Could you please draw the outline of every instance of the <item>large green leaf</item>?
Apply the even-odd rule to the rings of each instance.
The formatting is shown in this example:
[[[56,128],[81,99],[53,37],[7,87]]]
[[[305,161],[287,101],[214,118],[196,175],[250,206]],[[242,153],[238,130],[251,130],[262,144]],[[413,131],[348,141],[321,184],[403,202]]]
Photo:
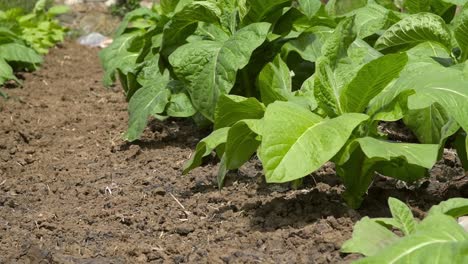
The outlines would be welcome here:
[[[464,61],[468,59],[468,7],[467,5],[458,16],[456,22],[454,32],[455,39],[457,40],[458,45],[461,50],[462,54],[461,55],[461,61]]]
[[[292,82],[289,68],[283,60],[282,60],[280,55],[277,55],[273,62],[269,63],[263,68],[258,77],[257,81],[257,85],[260,91],[262,102],[267,105],[277,100],[286,101],[291,96],[292,88]]]
[[[319,0],[298,0],[299,6],[299,10],[303,13],[309,18],[311,18],[315,16],[320,9],[322,5],[321,1]]]
[[[449,52],[451,49],[451,34],[443,19],[436,15],[429,13],[419,13],[407,17],[392,26],[376,41],[375,46],[378,50],[382,50],[392,48],[392,50],[405,50],[423,42],[430,41],[441,43]]]
[[[104,85],[109,86],[115,83],[117,70],[121,72],[125,75],[129,72],[133,71],[136,65],[137,60],[139,55],[139,50],[130,50],[133,41],[137,38],[141,36],[142,32],[138,31],[131,31],[133,32],[126,33],[113,40],[112,44],[107,48],[102,50],[99,54],[100,59],[105,71],[104,80]]]
[[[362,122],[369,117],[362,114],[346,114],[330,120],[324,119],[304,108],[293,103],[278,101],[268,106],[262,125],[262,143],[260,149],[259,156],[263,163],[267,182],[286,182],[295,180],[303,177],[316,170],[335,155],[343,146],[349,138],[353,130]]]
[[[183,174],[186,174],[195,168],[201,165],[203,157],[207,156],[215,149],[219,146],[226,143],[227,138],[230,127],[226,127],[214,131],[208,136],[201,140],[197,145],[195,152],[191,156],[190,160],[185,163],[183,167]]]
[[[192,101],[197,110],[207,118],[213,121],[214,110],[217,102],[220,95],[229,93],[235,83],[236,79],[237,71],[247,65],[250,59],[252,52],[264,42],[270,27],[269,23],[255,23],[243,28],[237,32],[228,40],[224,42],[208,41],[198,41],[186,44],[175,51],[169,58],[171,64],[177,76],[184,80],[190,93]]]
[[[372,181],[375,171],[377,171],[384,175],[410,182],[421,178],[426,175],[428,169],[432,168],[437,160],[439,145],[420,144],[394,143],[376,139],[371,137],[357,138],[352,142],[341,152],[336,161],[337,167],[337,172],[342,179],[346,188],[344,195],[345,199],[350,206],[355,208],[359,207],[362,201],[362,196],[366,193],[367,189]]]
[[[359,253],[366,256],[371,256],[375,255],[383,249],[399,240],[399,237],[385,227],[377,223],[373,220],[368,217],[365,217],[358,221],[354,227],[352,238],[344,243],[341,249],[342,252],[349,253]]]
[[[379,58],[364,65],[359,71],[356,76],[347,87],[344,88],[340,96],[340,101],[343,112],[353,112],[362,113],[368,106],[369,102],[385,88],[392,80],[398,76],[400,72],[405,66],[408,59],[406,54],[402,53],[400,54],[390,54]]]
[[[0,56],[0,86],[5,82],[9,80],[14,80],[19,83],[20,82],[16,77],[13,72],[13,70],[9,64],[2,58]]]
[[[367,0],[329,0],[326,7],[327,10],[330,16],[341,16],[353,11],[359,8],[363,7],[367,4]]]
[[[198,25],[198,22],[204,22],[216,24],[220,24],[219,18],[222,12],[216,4],[208,1],[193,1],[193,2],[185,6],[173,16],[171,21],[164,27],[161,52],[164,56],[168,56],[170,54],[178,47],[184,44],[189,36],[194,33]]]
[[[160,75],[159,78],[155,78],[153,84],[148,86],[144,86],[138,90],[136,92],[130,100],[128,108],[129,116],[129,122],[128,129],[124,137],[126,140],[131,141],[137,140],[140,136],[147,124],[149,117],[154,115],[163,113],[169,101],[171,93],[167,86],[169,82],[169,77],[166,75]]]
[[[439,263],[449,260],[450,263],[465,263],[468,259],[468,235],[460,225],[451,217],[440,214],[428,217],[419,224],[416,231],[413,235],[405,237],[382,250],[370,257],[356,262],[357,263]]]
[[[464,198],[452,198],[450,199],[442,202],[437,205],[433,206],[428,213],[429,215],[442,214],[448,215],[453,217],[456,218],[463,216],[468,215],[468,199]]]
[[[398,22],[396,21],[390,21],[390,11],[378,4],[372,3],[367,4],[367,5],[352,12],[356,16],[355,21],[358,33],[358,37],[362,39],[377,33],[381,30],[386,29],[388,22]]]
[[[342,20],[337,26],[332,34],[326,40],[322,48],[321,53],[323,57],[327,59],[332,69],[335,70],[337,66],[340,59],[346,57],[348,48],[353,42],[356,38],[356,34],[353,29],[354,25],[354,17],[350,17]]]
[[[327,38],[333,31],[332,29],[325,27],[314,27],[301,34],[296,38],[289,41],[283,45],[282,50],[282,57],[287,58],[291,52],[296,52],[300,55],[302,59],[312,62],[315,62],[321,55],[321,49],[324,43]]]
[[[431,0],[405,0],[403,3],[403,8],[407,11],[412,14],[423,12],[427,12],[430,10],[431,6]]]
[[[254,119],[245,119],[234,124],[230,129],[228,133],[226,145],[225,149],[226,161],[226,168],[229,170],[238,168],[248,161],[255,152],[260,144],[260,142],[257,138],[258,134],[257,133],[260,128],[260,120]]]
[[[233,95],[222,95],[219,99],[215,112],[215,120],[214,124],[215,130],[221,128],[226,127],[230,127],[239,121],[245,119],[259,119],[263,117],[265,110],[265,106],[256,99],[254,98],[247,98],[239,96]]]
[[[37,65],[42,63],[42,57],[38,54],[32,49],[23,45],[16,43],[10,43],[6,44],[0,45],[0,58],[2,58],[8,62],[19,62],[32,65],[34,69]]]
[[[247,5],[247,13],[243,19],[242,23],[244,26],[252,23],[264,21],[273,22],[268,20],[268,17],[274,13],[280,11],[283,7],[290,6],[292,1],[290,0],[271,0],[267,1],[263,0],[250,0],[246,1]]]
[[[393,218],[397,224],[397,228],[401,230],[402,231],[404,235],[409,235],[414,232],[416,227],[417,223],[414,218],[410,208],[404,203],[397,199],[390,197],[388,200],[389,205],[391,213],[393,217]]]

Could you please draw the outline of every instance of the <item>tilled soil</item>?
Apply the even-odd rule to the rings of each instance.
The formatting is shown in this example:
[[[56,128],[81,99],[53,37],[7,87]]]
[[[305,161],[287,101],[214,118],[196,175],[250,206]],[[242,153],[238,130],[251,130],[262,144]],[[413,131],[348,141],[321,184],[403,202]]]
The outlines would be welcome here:
[[[421,217],[430,206],[450,197],[468,197],[468,180],[454,153],[448,150],[429,178],[414,185],[408,186],[384,177],[376,179],[361,209],[353,210],[346,207],[340,195],[343,187],[330,164],[306,179],[304,186],[295,191],[287,185],[267,185],[263,180],[260,163],[254,159],[240,170],[229,174],[225,188],[220,191],[216,187],[215,177],[217,168],[215,158],[186,176],[181,176],[181,166],[190,155],[199,139],[206,135],[188,121],[172,120],[162,123],[153,121],[140,141],[133,144],[122,142],[121,135],[125,130],[127,121],[126,102],[118,87],[108,90],[101,85],[102,72],[97,56],[98,51],[68,43],[63,46],[52,50],[41,70],[31,74],[24,74],[24,87],[7,90],[12,99],[0,102],[0,263],[280,263],[347,263],[360,256],[343,254],[338,251],[343,242],[351,237],[353,224],[363,216],[389,216],[386,201],[389,196],[397,197],[410,204],[416,216]]]

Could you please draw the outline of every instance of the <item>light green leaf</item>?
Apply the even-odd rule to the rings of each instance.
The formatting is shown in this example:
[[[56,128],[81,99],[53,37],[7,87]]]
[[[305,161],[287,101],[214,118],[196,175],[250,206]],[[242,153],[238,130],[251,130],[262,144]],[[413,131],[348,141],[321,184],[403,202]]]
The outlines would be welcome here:
[[[196,111],[191,102],[190,99],[186,93],[182,92],[174,94],[172,94],[166,109],[166,113],[168,116],[175,117],[188,117],[193,116],[196,112]]]
[[[353,29],[354,25],[354,17],[350,17],[342,20],[337,26],[335,30],[325,42],[322,48],[321,52],[322,56],[328,60],[333,71],[336,68],[340,59],[346,57],[348,48],[352,44],[356,37],[356,34]]]
[[[198,41],[184,45],[175,51],[169,58],[169,60],[177,76],[185,82],[195,108],[207,118],[213,121],[214,117],[214,111],[218,98],[222,94],[227,94],[231,90],[235,83],[238,70],[246,66],[250,59],[252,52],[264,42],[270,27],[269,23],[255,23],[243,28],[237,32],[228,40],[224,42],[206,41]]]
[[[314,27],[301,34],[295,39],[289,41],[283,45],[282,50],[282,54],[283,58],[287,58],[291,52],[297,52],[303,59],[311,62],[315,62],[321,55],[321,49],[325,41],[332,31],[332,29],[325,27]]]
[[[343,146],[349,138],[353,130],[362,122],[369,117],[362,114],[346,114],[334,119],[326,120],[311,112],[293,103],[283,102],[278,101],[268,106],[263,122],[262,130],[262,143],[260,149],[259,156],[264,166],[267,182],[286,182],[295,180],[303,177],[316,170],[335,155]]]
[[[245,119],[259,119],[263,117],[265,110],[265,106],[261,103],[255,98],[247,98],[239,96],[233,95],[222,95],[219,99],[215,112],[215,120],[214,125],[216,130],[223,127],[230,127],[239,121]]]
[[[443,2],[450,3],[455,5],[462,6],[466,4],[467,2],[468,4],[468,0],[442,0]]]
[[[340,96],[340,102],[343,112],[353,112],[362,113],[368,106],[369,102],[385,88],[392,80],[398,76],[400,72],[406,65],[408,58],[406,54],[402,53],[400,54],[390,54],[379,58],[364,65],[359,71],[356,76],[347,87],[344,88]]]
[[[431,5],[431,0],[405,0],[403,3],[403,8],[410,13],[413,14],[422,12],[426,12],[430,11]]]
[[[260,120],[254,119],[247,119],[238,122],[232,126],[229,130],[225,150],[225,165],[228,170],[236,169],[240,167],[250,159],[260,145],[260,142],[257,138],[258,134],[254,131],[258,131],[260,128]]]
[[[282,60],[280,55],[277,55],[273,62],[269,63],[263,68],[258,77],[257,81],[257,85],[260,91],[262,102],[267,105],[277,100],[286,101],[290,96],[291,98],[292,83],[290,71],[286,63]]]
[[[349,253],[359,253],[366,256],[371,256],[375,255],[383,249],[394,243],[398,241],[399,237],[389,230],[368,217],[365,217],[358,221],[354,227],[352,238],[344,243],[341,249],[342,252]]]
[[[315,16],[320,9],[322,5],[321,1],[319,0],[298,0],[299,6],[299,10],[309,18],[311,18]]]
[[[191,158],[184,164],[183,169],[183,174],[186,174],[195,168],[202,164],[202,158],[209,155],[214,149],[223,144],[226,143],[228,132],[230,128],[226,127],[214,131],[208,136],[203,139],[198,143],[196,148],[195,153],[193,153]]]
[[[56,6],[53,6],[49,9],[48,9],[47,13],[52,16],[55,16],[67,13],[71,10],[69,6],[63,5],[54,5]]]
[[[170,54],[178,47],[184,44],[186,39],[195,31],[199,22],[204,22],[216,24],[220,24],[219,18],[222,12],[216,4],[208,1],[193,1],[192,3],[188,4],[175,14],[170,22],[165,27],[163,33],[163,38],[161,50],[161,53],[166,56]]]
[[[466,61],[468,58],[468,6],[466,6],[458,16],[457,16],[455,25],[454,34],[456,41],[457,39],[458,46],[461,50],[462,54],[461,53],[460,61]]]
[[[433,206],[428,213],[428,215],[443,214],[451,216],[455,218],[457,218],[463,216],[468,215],[468,199],[464,198],[452,198],[450,199],[442,202],[437,205]]]
[[[242,24],[245,26],[252,23],[264,21],[273,22],[275,21],[268,21],[267,18],[274,13],[278,11],[281,11],[283,7],[290,6],[291,4],[291,0],[271,0],[267,1],[263,0],[250,0],[246,2],[248,11],[243,19]]]
[[[367,0],[329,0],[326,6],[326,10],[327,10],[329,15],[332,16],[341,16],[346,14],[352,11],[365,6],[367,4]]]
[[[403,238],[387,247],[371,257],[355,262],[358,263],[393,263],[397,264],[402,263],[441,263],[449,259],[451,263],[465,263],[468,259],[468,235],[458,223],[451,217],[439,214],[423,220],[417,227],[416,232],[412,235]]]
[[[400,51],[408,49],[418,44],[428,41],[436,42],[442,44],[450,53],[451,47],[451,36],[450,31],[442,18],[436,15],[429,13],[419,13],[407,17],[392,26],[376,41],[375,45],[376,49],[381,50],[392,48],[394,50],[400,50]]]
[[[398,224],[397,228],[398,228],[405,234],[403,235],[408,235],[412,234],[415,230],[417,224],[409,207],[404,203],[397,199],[390,197],[388,200],[389,205],[393,218]]]
[[[23,63],[30,64],[35,68],[39,64],[43,63],[42,57],[38,54],[32,49],[20,44],[16,43],[11,43],[0,45],[0,58],[2,58],[8,62],[19,62]]]
[[[136,91],[130,100],[128,108],[129,115],[129,122],[128,129],[124,137],[127,141],[133,141],[138,139],[145,128],[149,117],[152,116],[163,113],[168,103],[171,94],[169,89],[166,87],[169,81],[167,75],[165,76],[160,75],[160,78],[154,81],[153,85],[143,87]]]
[[[9,64],[2,58],[0,56],[0,86],[5,82],[9,80],[14,80],[18,83],[20,83],[20,82],[16,77],[13,72],[13,70]]]
[[[132,31],[132,32],[123,34],[118,38],[113,40],[112,44],[108,47],[102,50],[99,54],[100,59],[105,71],[104,80],[104,85],[109,86],[115,83],[117,70],[121,71],[125,75],[133,70],[134,70],[139,55],[139,51],[129,50],[131,46],[133,41],[141,35],[141,31]]]

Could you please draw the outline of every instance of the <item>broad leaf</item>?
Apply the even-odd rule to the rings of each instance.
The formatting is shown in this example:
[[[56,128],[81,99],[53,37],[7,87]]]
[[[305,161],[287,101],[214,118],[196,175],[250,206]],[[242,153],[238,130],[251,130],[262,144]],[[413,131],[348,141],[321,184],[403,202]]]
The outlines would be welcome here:
[[[273,62],[269,63],[263,68],[258,77],[257,81],[257,85],[260,91],[262,102],[266,105],[278,100],[285,101],[291,96],[292,88],[292,82],[289,68],[279,55],[277,55]]]
[[[216,24],[220,24],[219,18],[221,11],[218,6],[214,3],[206,1],[194,1],[175,14],[169,24],[164,28],[163,35],[162,45],[161,49],[164,56],[168,56],[170,54],[178,47],[184,44],[186,40],[196,29],[199,22],[204,22]]]
[[[247,65],[251,55],[254,50],[263,43],[270,27],[269,23],[255,23],[243,28],[237,32],[228,40],[224,42],[208,41],[198,41],[186,44],[178,49],[171,55],[169,59],[174,71],[178,77],[185,81],[193,103],[197,110],[201,112],[206,118],[213,120],[214,109],[220,95],[229,93],[235,83],[236,79],[237,71]]]
[[[215,130],[221,128],[226,127],[230,127],[239,121],[245,119],[259,119],[263,117],[265,110],[265,106],[256,99],[254,98],[247,98],[239,96],[231,95],[222,95],[219,99],[215,112],[215,123],[214,121]]]
[[[251,0],[247,1],[246,0],[248,12],[243,19],[242,23],[244,26],[252,23],[264,21],[273,22],[275,21],[268,21],[268,17],[274,13],[280,11],[284,7],[291,5],[291,0],[271,0],[267,1],[263,0]]]
[[[334,119],[325,120],[309,111],[293,103],[281,102],[278,101],[268,106],[263,122],[262,131],[262,141],[259,156],[264,166],[267,182],[286,182],[295,180],[303,177],[316,170],[335,155],[343,146],[349,138],[353,130],[362,122],[369,117],[361,114],[346,114]]]
[[[130,100],[128,109],[129,115],[129,121],[128,130],[124,137],[126,140],[131,141],[138,139],[145,128],[149,117],[154,115],[163,113],[169,101],[171,93],[170,90],[166,87],[169,81],[168,76],[164,76],[160,75],[159,78],[155,79],[153,85],[145,86],[141,88],[134,94]]]
[[[314,27],[303,33],[296,38],[287,42],[282,48],[282,54],[283,58],[287,58],[291,52],[296,52],[300,55],[302,59],[312,62],[315,62],[321,55],[321,49],[325,41],[332,31],[332,29],[325,27]]]
[[[346,14],[356,9],[363,7],[367,4],[367,0],[329,0],[327,4],[326,8],[330,16],[341,16]]]
[[[368,217],[365,217],[358,221],[354,227],[352,238],[344,243],[341,249],[342,252],[349,253],[359,253],[366,256],[371,256],[375,255],[383,249],[398,241],[399,237],[389,230],[383,226],[377,223]]]
[[[462,54],[460,60],[465,62],[468,58],[468,7],[467,5],[458,16],[456,22],[454,32],[455,39],[457,40],[458,46],[461,50]]]
[[[10,43],[6,44],[0,45],[0,58],[2,58],[8,62],[19,62],[32,65],[34,70],[37,65],[42,63],[42,57],[38,54],[32,49],[20,44],[16,43]]]
[[[256,119],[247,119],[238,122],[232,126],[229,130],[225,150],[225,163],[226,169],[230,170],[238,168],[248,161],[256,151],[260,144],[260,142],[257,138],[260,127],[260,121]]]
[[[437,205],[432,207],[430,211],[428,213],[429,215],[442,214],[448,215],[453,217],[456,218],[463,216],[468,215],[468,199],[462,198],[452,198],[450,199],[442,202]]]
[[[5,82],[9,80],[14,80],[18,83],[20,82],[16,77],[13,72],[13,70],[9,64],[4,60],[0,56],[0,86]]]
[[[202,158],[209,155],[212,151],[222,144],[226,143],[229,127],[225,127],[214,131],[208,136],[201,140],[197,145],[196,149],[194,153],[192,153],[192,157],[184,164],[183,170],[183,174],[186,174],[195,168],[202,164]]]
[[[439,214],[431,217],[428,217],[419,224],[414,234],[403,238],[368,258],[355,262],[358,263],[440,263],[441,261],[450,260],[451,263],[464,263],[468,258],[468,235],[458,223],[451,217]]]
[[[408,59],[406,54],[402,53],[403,54],[392,54],[384,56],[370,62],[362,67],[356,76],[346,88],[344,88],[340,96],[341,107],[344,112],[353,112],[362,113],[368,106],[369,102],[385,88],[392,80],[398,76],[400,72],[405,66]]]
[[[419,14],[415,14],[407,17],[392,26],[376,41],[375,45],[376,49],[381,50],[392,48],[392,50],[405,50],[423,42],[430,41],[436,42],[442,44],[449,52],[451,48],[451,34],[443,19],[436,15],[428,13],[421,13]]]
[[[416,225],[417,224],[410,209],[406,204],[402,202],[397,199],[390,197],[388,201],[389,205],[393,218],[398,224],[397,228],[399,228],[404,234],[405,235],[409,235],[415,231]]]
[[[315,16],[320,9],[322,5],[321,1],[319,0],[298,0],[299,6],[299,10],[303,13],[309,18],[311,18]]]
[[[407,11],[412,14],[423,12],[427,12],[430,10],[431,6],[431,0],[405,0],[403,3],[403,8]]]

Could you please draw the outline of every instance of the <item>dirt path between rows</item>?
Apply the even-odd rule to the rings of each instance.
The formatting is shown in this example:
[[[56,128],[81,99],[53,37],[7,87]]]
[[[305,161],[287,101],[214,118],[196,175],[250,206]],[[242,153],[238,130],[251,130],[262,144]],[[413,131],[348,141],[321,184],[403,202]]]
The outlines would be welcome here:
[[[129,145],[120,139],[127,122],[126,103],[121,92],[104,89],[101,84],[102,72],[97,56],[98,51],[69,43],[52,50],[41,70],[25,76],[24,87],[8,90],[12,100],[0,100],[0,263],[268,263],[338,263],[347,262],[358,257],[341,254],[339,248],[351,235],[353,223],[363,216],[387,216],[386,200],[388,196],[395,196],[411,204],[417,216],[433,204],[450,197],[463,196],[468,198],[468,182],[453,153],[447,151],[444,161],[435,168],[430,179],[421,183],[419,188],[401,186],[393,180],[382,178],[375,182],[362,208],[356,211],[347,208],[340,196],[343,189],[331,166],[327,166],[307,179],[300,190],[292,190],[286,185],[266,185],[262,177],[260,164],[255,159],[237,172],[228,175],[227,186],[221,191],[217,190],[215,181],[216,165],[214,161],[186,176],[181,176],[181,166],[193,150],[196,142],[205,135],[187,121],[153,122],[140,142]]]

